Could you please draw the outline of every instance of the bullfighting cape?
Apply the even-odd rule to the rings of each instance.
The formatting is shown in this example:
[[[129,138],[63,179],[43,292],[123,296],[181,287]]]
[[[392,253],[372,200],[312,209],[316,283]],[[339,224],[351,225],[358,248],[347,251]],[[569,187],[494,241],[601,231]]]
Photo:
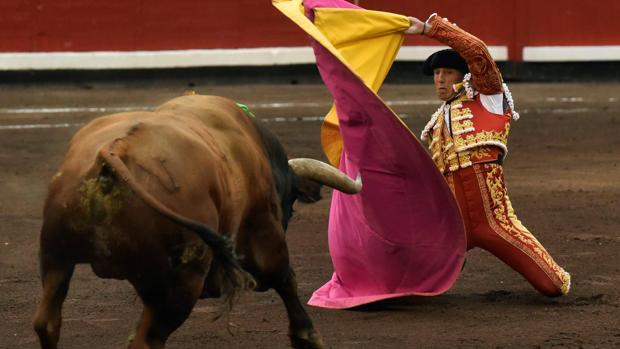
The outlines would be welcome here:
[[[407,17],[389,13],[365,10],[342,0],[298,0],[275,0],[273,4],[309,35],[321,76],[334,99],[334,106],[327,116],[323,126],[322,141],[325,152],[330,161],[351,177],[361,176],[363,188],[358,195],[348,195],[334,190],[330,212],[328,232],[329,247],[334,270],[331,280],[314,292],[308,304],[328,308],[350,308],[384,299],[412,295],[435,295],[447,291],[459,276],[466,250],[465,232],[457,204],[446,182],[417,138],[376,93],[381,85],[403,41],[403,31],[410,27]]]

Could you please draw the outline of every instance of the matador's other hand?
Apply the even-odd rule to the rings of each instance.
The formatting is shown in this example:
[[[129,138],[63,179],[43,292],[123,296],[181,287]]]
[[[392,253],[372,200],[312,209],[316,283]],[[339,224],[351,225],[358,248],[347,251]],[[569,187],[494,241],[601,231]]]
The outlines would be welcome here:
[[[408,18],[410,22],[410,27],[404,32],[407,34],[418,34],[423,35],[426,26],[425,22],[422,21],[414,17],[408,17]]]

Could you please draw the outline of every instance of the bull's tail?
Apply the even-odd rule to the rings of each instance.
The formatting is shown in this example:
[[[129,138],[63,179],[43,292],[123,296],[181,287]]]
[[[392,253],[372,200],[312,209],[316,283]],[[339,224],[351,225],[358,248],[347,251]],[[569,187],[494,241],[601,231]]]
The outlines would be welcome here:
[[[240,292],[247,289],[251,289],[255,287],[255,282],[251,275],[242,269],[235,254],[231,240],[227,237],[217,233],[205,224],[180,215],[169,208],[150,194],[141,184],[137,182],[134,176],[120,157],[112,149],[112,147],[107,147],[100,150],[99,155],[100,160],[113,172],[118,179],[126,183],[131,190],[146,204],[165,217],[178,224],[196,233],[214,252],[214,256],[220,263],[224,272],[222,288],[222,294],[225,295],[229,310]]]

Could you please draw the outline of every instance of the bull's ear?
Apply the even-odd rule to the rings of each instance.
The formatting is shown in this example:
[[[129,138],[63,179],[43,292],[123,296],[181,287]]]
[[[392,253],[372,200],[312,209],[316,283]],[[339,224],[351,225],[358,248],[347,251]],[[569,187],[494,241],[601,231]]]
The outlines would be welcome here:
[[[313,203],[318,201],[322,199],[321,192],[322,185],[315,181],[302,177],[298,177],[296,192],[297,190],[297,199],[304,203]]]

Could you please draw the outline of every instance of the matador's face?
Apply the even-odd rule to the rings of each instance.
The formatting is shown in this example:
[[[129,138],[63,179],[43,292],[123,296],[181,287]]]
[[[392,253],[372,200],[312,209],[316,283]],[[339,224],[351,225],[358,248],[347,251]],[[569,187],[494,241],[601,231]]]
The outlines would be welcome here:
[[[450,100],[456,93],[453,89],[453,85],[459,83],[463,80],[464,76],[463,72],[455,69],[449,68],[436,68],[433,70],[434,74],[434,81],[437,97],[443,101]]]

